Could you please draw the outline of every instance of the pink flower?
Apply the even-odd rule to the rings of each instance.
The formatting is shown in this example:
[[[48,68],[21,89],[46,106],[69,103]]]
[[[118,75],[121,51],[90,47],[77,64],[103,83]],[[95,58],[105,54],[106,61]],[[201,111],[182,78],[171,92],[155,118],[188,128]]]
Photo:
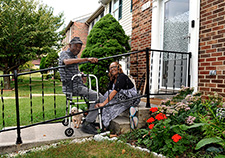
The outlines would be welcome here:
[[[179,135],[177,134],[176,134],[172,136],[173,141],[176,142],[177,142],[181,139],[183,138]]]
[[[151,123],[155,121],[156,120],[152,117],[148,119],[147,122],[147,123]]]

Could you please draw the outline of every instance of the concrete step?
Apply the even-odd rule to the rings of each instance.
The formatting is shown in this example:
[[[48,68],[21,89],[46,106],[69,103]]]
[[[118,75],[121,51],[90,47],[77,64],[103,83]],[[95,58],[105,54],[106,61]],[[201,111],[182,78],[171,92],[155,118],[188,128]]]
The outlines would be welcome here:
[[[127,110],[118,116],[118,117],[111,121],[109,128],[110,130],[111,131],[116,134],[121,134],[126,133],[131,131],[130,125],[129,110],[129,109]],[[141,128],[145,126],[146,126],[146,121],[150,116],[150,114],[149,109],[151,108],[146,108],[146,103],[142,101],[141,101],[138,107],[137,108],[136,116],[137,116],[139,121],[138,123],[138,127],[136,128]],[[155,107],[158,105],[151,104],[151,107]]]
[[[114,133],[118,135],[119,134],[130,132],[131,129],[130,128],[129,118],[127,117],[122,116],[118,116],[118,117],[111,121],[109,128],[112,133]]]

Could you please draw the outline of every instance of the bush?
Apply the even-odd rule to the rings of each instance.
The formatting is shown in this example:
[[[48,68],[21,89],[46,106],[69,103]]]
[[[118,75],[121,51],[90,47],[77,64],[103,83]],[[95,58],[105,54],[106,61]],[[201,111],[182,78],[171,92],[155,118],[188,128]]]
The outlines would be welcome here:
[[[183,87],[178,93],[178,94],[171,99],[168,99],[162,102],[160,106],[156,107],[150,109],[150,116],[147,121],[147,128],[139,130],[141,134],[141,136],[137,138],[139,145],[144,145],[152,151],[162,154],[169,157],[190,157],[196,154],[204,155],[208,155],[208,157],[215,156],[220,154],[224,154],[225,146],[225,126],[224,119],[218,117],[218,109],[224,108],[222,101],[222,97],[217,94],[212,95],[208,96],[208,99],[202,100],[201,97],[201,93],[198,92],[193,94],[193,88]]]
[[[50,79],[54,79],[60,81],[61,80],[59,72],[56,72],[54,77],[54,73],[43,74],[43,78],[47,80]]]
[[[111,14],[107,14],[107,15],[100,19],[94,26],[87,38],[87,42],[86,47],[82,53],[82,58],[94,57],[98,58],[102,58],[111,56],[124,53],[131,49],[128,42],[129,38],[125,33],[122,27],[119,23]],[[80,65],[80,70],[84,72],[86,74],[90,73],[96,75],[99,81],[100,92],[104,94],[107,89],[108,77],[107,71],[110,63],[116,60],[117,59],[109,59],[107,60],[99,61],[98,64],[94,64],[88,63]],[[92,85],[95,86],[95,82],[93,81]]]

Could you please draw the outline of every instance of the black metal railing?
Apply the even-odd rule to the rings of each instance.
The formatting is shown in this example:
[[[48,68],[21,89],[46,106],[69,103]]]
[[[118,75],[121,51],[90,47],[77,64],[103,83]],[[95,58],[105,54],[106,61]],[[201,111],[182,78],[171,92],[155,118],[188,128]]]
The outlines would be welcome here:
[[[58,107],[56,96],[56,83],[55,76],[59,68],[66,68],[64,66],[57,67],[22,73],[18,73],[16,69],[13,74],[5,75],[0,75],[1,83],[1,104],[2,106],[1,111],[2,113],[1,118],[0,127],[4,127],[0,131],[0,132],[4,132],[12,130],[17,130],[17,139],[16,144],[22,144],[21,134],[21,129],[60,120],[71,116],[71,114],[64,116],[57,116],[57,105]],[[150,95],[172,95],[176,93],[176,89],[180,89],[181,85],[188,86],[190,85],[190,62],[191,54],[183,52],[177,52],[157,50],[147,49],[112,56],[99,59],[99,61],[107,60],[112,58],[116,60],[123,56],[129,57],[135,56],[136,61],[131,64],[134,68],[129,72],[136,74],[135,78],[138,91],[145,85],[146,92],[139,96],[138,98],[146,97],[147,101],[146,106],[148,109],[150,106]],[[4,87],[3,78],[5,77],[10,77],[14,79],[16,115],[15,121],[17,126],[14,128],[5,128],[7,125],[5,117],[6,106],[4,94]],[[30,75],[29,83],[28,84],[30,92],[28,96],[30,100],[30,105],[26,105],[30,112],[30,124],[21,126],[21,122],[19,99],[19,84],[18,77],[25,75]],[[31,74],[35,74],[36,73],[41,73],[41,88],[42,92],[41,97],[41,101],[42,117],[43,121],[34,121],[35,118],[34,113],[34,106],[33,102],[34,96],[33,87],[32,89],[33,82]],[[52,90],[54,99],[53,104],[53,108],[52,110],[54,114],[50,117],[52,118],[46,120],[46,109],[45,105],[47,101],[45,99],[45,91],[44,76],[43,72],[47,71],[54,71],[53,84]],[[140,75],[142,65],[146,68],[146,72]],[[144,64],[140,61],[145,57]],[[82,113],[89,112],[84,110]],[[143,85],[144,81],[147,82]],[[154,78],[155,75],[158,78]],[[152,86],[153,84],[158,86]],[[82,64],[87,62],[83,62]]]
[[[151,50],[151,62],[150,83],[150,87],[151,91],[150,95],[172,95],[176,93],[182,86],[190,87],[190,65],[191,53],[183,52],[164,51],[160,50]],[[152,87],[154,86],[152,85],[158,85],[156,86]]]

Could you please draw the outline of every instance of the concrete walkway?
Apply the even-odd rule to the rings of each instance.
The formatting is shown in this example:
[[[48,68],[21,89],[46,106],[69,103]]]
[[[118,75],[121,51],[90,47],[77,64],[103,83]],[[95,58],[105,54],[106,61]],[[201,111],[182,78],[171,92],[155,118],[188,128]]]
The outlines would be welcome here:
[[[0,133],[0,154],[15,152],[19,150],[26,149],[46,144],[54,143],[63,140],[79,138],[84,138],[94,136],[89,134],[84,133],[79,129],[72,128],[74,129],[74,133],[71,137],[67,137],[64,132],[68,127],[61,124],[63,123],[50,123],[52,124],[47,124],[39,125],[27,128],[21,130],[21,134],[22,144],[20,145],[16,145],[17,136],[17,132],[16,130],[10,131],[8,131]]]

